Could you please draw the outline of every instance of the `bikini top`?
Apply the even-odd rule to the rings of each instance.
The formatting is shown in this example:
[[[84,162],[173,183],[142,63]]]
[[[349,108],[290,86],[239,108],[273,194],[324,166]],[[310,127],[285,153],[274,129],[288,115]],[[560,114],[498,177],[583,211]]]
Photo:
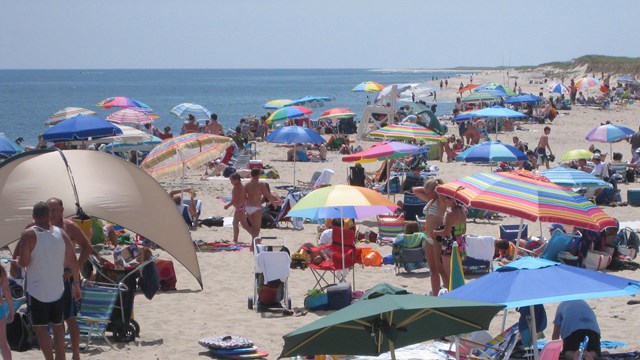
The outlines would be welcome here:
[[[424,212],[424,213],[426,216],[431,215],[438,216],[439,214],[439,209],[437,201],[432,201],[428,207],[425,207]]]

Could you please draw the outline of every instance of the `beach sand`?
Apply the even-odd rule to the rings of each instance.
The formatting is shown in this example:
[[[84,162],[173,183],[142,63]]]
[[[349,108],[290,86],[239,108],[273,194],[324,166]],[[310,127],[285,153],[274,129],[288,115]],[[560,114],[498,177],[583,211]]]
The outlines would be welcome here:
[[[180,264],[174,263],[177,274],[177,291],[160,292],[150,301],[140,295],[136,296],[135,317],[141,327],[140,337],[130,344],[116,343],[114,351],[105,345],[92,346],[83,356],[94,359],[196,359],[205,349],[196,343],[198,339],[211,336],[238,335],[250,338],[260,348],[270,353],[269,359],[276,359],[283,346],[282,336],[321,317],[326,312],[308,313],[304,316],[285,316],[273,313],[257,313],[247,309],[247,299],[253,293],[254,259],[248,248],[239,251],[221,252],[198,252],[198,256],[204,284],[202,291],[196,280]],[[623,108],[613,106],[611,110],[594,110],[575,105],[572,111],[562,111],[551,126],[550,145],[557,158],[569,149],[590,147],[584,137],[591,128],[607,121],[637,129],[639,124],[640,106],[636,103]],[[613,350],[619,352],[640,349],[640,335],[637,330],[640,326],[639,305],[626,305],[631,297],[589,300],[598,317],[603,339],[627,342],[627,347]],[[388,282],[419,294],[427,294],[430,289],[428,273],[421,270],[411,274],[394,275],[392,265],[378,267],[356,268],[355,290],[365,290],[380,282]],[[194,188],[203,201],[202,218],[210,216],[231,216],[231,210],[225,211],[218,195],[230,196],[231,186],[226,179],[199,180],[203,170],[194,170],[187,177],[184,185]],[[278,170],[280,180],[267,180],[272,186],[292,184],[292,163],[285,162],[286,149],[260,141],[257,145],[259,159]],[[309,180],[313,172],[328,168],[335,170],[331,184],[346,184],[348,164],[341,161],[341,156],[331,152],[327,162],[296,163],[298,180]],[[304,242],[316,242],[316,224],[305,224],[304,230],[293,230],[290,224],[288,228],[262,230],[263,236],[276,236],[284,239],[289,249],[296,251]],[[314,285],[315,281],[310,270],[292,270],[289,282],[289,290],[294,308],[302,309],[306,292]],[[449,181],[479,172],[489,172],[489,166],[459,163],[442,163],[432,160],[430,164],[439,166],[442,180]],[[527,131],[498,134],[498,139],[510,144],[512,136],[518,136],[534,149],[545,125],[523,124]],[[191,233],[193,239],[209,242],[232,239],[232,229],[224,227],[201,228]],[[518,224],[519,218],[506,217],[501,221],[488,224],[482,221],[468,223],[468,233],[499,236],[499,224]],[[639,209],[631,207],[604,207],[605,212],[622,221],[638,220]],[[474,83],[504,82],[507,75],[503,72],[493,71],[474,75]],[[438,92],[438,98],[455,99],[456,84],[469,82],[468,75],[449,79],[449,88]],[[543,85],[528,85],[528,74],[511,72],[520,76],[518,82],[524,92],[538,93]],[[630,146],[625,142],[613,144],[613,150],[624,153],[624,162],[630,158]],[[19,359],[41,359],[39,349],[13,354]],[[546,305],[550,325],[545,332],[547,339],[551,338],[552,322],[557,304]],[[613,274],[639,280],[640,271],[621,271]],[[497,335],[502,325],[502,316],[492,321],[491,332]],[[392,247],[364,244],[377,250],[384,256],[390,254]],[[516,311],[510,310],[506,323],[512,325],[518,318]],[[381,163],[373,162],[364,165],[368,172],[377,169]],[[163,183],[168,190],[178,188],[180,183],[176,181]],[[625,201],[627,188],[639,186],[635,184],[619,185]],[[375,219],[366,219],[358,223],[375,227]],[[530,224],[530,233],[538,234],[539,224]],[[241,230],[241,241],[250,242],[249,234]],[[596,144],[604,153],[609,151],[609,144]],[[373,142],[357,142],[367,149]],[[163,251],[157,251],[162,258],[172,258]],[[457,134],[457,128],[449,124],[450,132]],[[281,240],[266,240],[265,243],[279,243]],[[587,90],[595,94],[597,89]]]

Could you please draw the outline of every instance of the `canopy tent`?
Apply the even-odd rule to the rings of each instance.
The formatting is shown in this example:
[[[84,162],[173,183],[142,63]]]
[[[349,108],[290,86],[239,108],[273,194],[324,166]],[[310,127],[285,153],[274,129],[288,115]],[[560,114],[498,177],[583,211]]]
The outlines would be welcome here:
[[[153,241],[164,249],[189,270],[196,278],[202,288],[202,280],[198,262],[188,228],[172,200],[161,186],[150,176],[135,165],[106,153],[84,150],[75,150],[63,151],[47,149],[28,152],[15,156],[0,164],[0,201],[3,205],[0,209],[0,233],[4,234],[0,242],[0,247],[5,246],[17,240],[27,224],[32,221],[32,209],[34,204],[54,196],[61,199],[66,206],[64,216],[76,214],[75,204],[79,204],[87,214],[118,224]]]

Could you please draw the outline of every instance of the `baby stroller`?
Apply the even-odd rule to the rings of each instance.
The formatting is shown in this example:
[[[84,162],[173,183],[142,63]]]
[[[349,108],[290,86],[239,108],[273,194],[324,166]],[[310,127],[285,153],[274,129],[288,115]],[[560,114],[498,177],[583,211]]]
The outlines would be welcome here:
[[[147,260],[135,266],[125,266],[124,269],[116,269],[114,265],[108,262],[103,265],[95,256],[90,256],[89,259],[96,273],[96,282],[116,285],[118,290],[118,295],[110,320],[107,330],[112,332],[115,339],[119,342],[130,342],[140,335],[140,325],[133,318],[133,314],[134,298],[137,287],[137,281],[143,268],[148,265],[155,266],[154,262],[159,256],[155,255]],[[130,261],[134,259],[124,259]]]
[[[291,262],[289,250],[285,246],[284,239],[282,239],[282,245],[268,245],[258,244],[259,240],[274,239],[279,239],[275,237],[256,237],[253,242],[253,249],[255,257],[254,286],[253,295],[248,297],[248,309],[258,311],[274,308],[283,308],[289,311],[292,309],[291,302],[288,292],[288,279],[290,272],[290,266]]]

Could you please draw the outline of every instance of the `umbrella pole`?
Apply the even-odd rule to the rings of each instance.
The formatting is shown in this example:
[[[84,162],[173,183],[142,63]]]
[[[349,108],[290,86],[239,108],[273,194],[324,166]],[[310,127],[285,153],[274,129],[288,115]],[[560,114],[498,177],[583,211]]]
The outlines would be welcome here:
[[[391,360],[396,360],[395,351],[395,349],[393,341],[389,340],[389,345]]]
[[[531,334],[532,344],[534,352],[534,360],[538,360],[539,359],[539,355],[537,343],[537,332],[535,316],[535,309],[533,305],[530,305],[529,308],[530,308],[531,324],[531,329],[530,327]]]
[[[523,229],[523,224],[524,220],[522,217],[520,223],[518,230],[518,235],[516,241],[516,247],[514,256],[514,260],[516,260],[518,258],[519,248],[519,241],[521,237]]]
[[[293,156],[293,186],[295,189],[296,185],[296,165],[297,149],[297,145],[295,142],[294,144],[293,151],[294,149]]]
[[[342,272],[340,282],[346,282],[345,267],[345,262],[344,241],[344,225],[343,210],[341,206],[340,208],[341,224],[340,234],[341,232],[341,244]]]

